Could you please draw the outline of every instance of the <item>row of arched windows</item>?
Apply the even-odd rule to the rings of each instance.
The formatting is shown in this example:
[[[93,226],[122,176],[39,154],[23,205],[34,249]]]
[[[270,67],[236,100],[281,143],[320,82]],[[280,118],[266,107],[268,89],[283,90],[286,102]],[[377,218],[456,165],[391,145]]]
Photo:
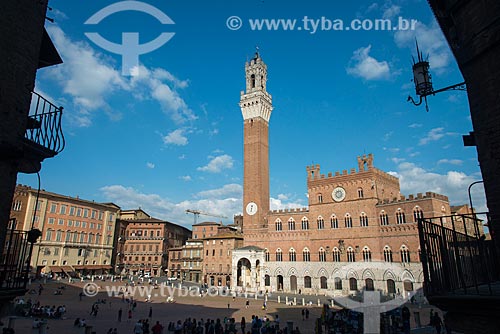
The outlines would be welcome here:
[[[396,294],[396,285],[394,279],[386,279],[386,290],[388,294]],[[375,291],[374,282],[372,278],[366,278],[364,281],[365,284],[364,289],[367,291]],[[358,279],[351,277],[349,280],[349,291],[358,291]],[[343,290],[343,280],[339,277],[334,277],[334,290]],[[408,292],[413,291],[413,282],[409,280],[404,280],[403,285],[404,291]],[[326,276],[320,276],[320,289],[328,289],[328,280]],[[304,276],[304,288],[312,288],[312,280],[311,276]],[[265,275],[264,281],[266,286],[270,286],[270,275]],[[297,277],[293,275],[290,278],[291,286],[296,285]]]
[[[406,213],[399,207],[395,213],[395,222],[398,224],[402,224],[406,223]],[[379,215],[379,222],[381,226],[389,225],[390,223],[389,215],[383,209]],[[343,221],[344,228],[353,228],[353,218],[350,213],[345,213]],[[416,206],[413,211],[413,221],[416,222],[420,219],[424,218],[423,212],[420,207]],[[366,213],[362,212],[359,216],[359,226],[364,227],[369,226],[369,219]],[[330,228],[335,229],[339,229],[339,219],[334,213],[330,217]],[[325,229],[325,222],[323,216],[318,216],[316,223],[317,230]],[[307,230],[310,228],[308,217],[303,217],[301,221],[301,230]],[[283,231],[283,224],[280,218],[275,219],[275,231]],[[291,217],[288,221],[288,230],[296,230],[296,221]]]
[[[358,247],[355,249],[349,246],[345,251],[345,257],[343,257],[344,251],[336,247],[334,247],[331,253],[331,260],[334,262],[342,262],[342,258],[347,262],[356,262],[357,256],[359,254],[362,261],[365,262],[372,262],[372,253],[369,247],[365,245],[360,253]],[[411,263],[410,251],[406,245],[402,245],[399,250],[401,263]],[[384,262],[393,263],[393,254],[392,249],[388,246],[384,246],[383,253]],[[318,262],[327,262],[329,253],[329,252],[322,247],[318,251]],[[311,262],[311,252],[306,246],[302,251],[302,256],[301,260],[305,262]],[[297,261],[297,252],[292,246],[288,252],[288,261],[293,262]],[[275,253],[275,261],[282,262],[284,258],[282,249],[278,248]],[[265,261],[271,261],[271,255],[268,249],[265,249]]]

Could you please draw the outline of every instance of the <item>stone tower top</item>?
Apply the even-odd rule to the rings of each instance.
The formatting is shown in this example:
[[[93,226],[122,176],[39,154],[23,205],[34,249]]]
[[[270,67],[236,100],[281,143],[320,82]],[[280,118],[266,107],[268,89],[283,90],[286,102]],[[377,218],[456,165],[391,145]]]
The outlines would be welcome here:
[[[267,67],[260,56],[259,52],[256,51],[253,58],[245,63],[246,81],[246,94],[253,92],[258,91],[266,91],[267,71]]]
[[[250,120],[259,117],[269,123],[269,121],[272,110],[272,96],[266,91],[267,75],[267,67],[257,50],[251,60],[246,62],[245,65],[246,91],[241,91],[240,106],[244,120]]]

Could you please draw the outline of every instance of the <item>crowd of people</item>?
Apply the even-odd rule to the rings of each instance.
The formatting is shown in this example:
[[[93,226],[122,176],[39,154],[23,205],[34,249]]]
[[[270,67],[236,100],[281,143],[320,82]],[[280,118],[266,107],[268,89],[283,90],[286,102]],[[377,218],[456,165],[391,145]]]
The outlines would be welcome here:
[[[66,313],[66,305],[60,305],[56,307],[55,305],[41,305],[40,301],[34,302],[29,297],[26,302],[23,298],[16,299],[16,312],[20,315],[28,317],[41,318],[53,318],[58,319],[63,318]]]
[[[243,316],[238,324],[235,318],[213,319],[203,319],[187,318],[183,321],[179,320],[176,322],[170,322],[166,327],[158,321],[151,327],[148,319],[139,320],[134,324],[133,331],[134,334],[240,334],[300,334],[298,327],[290,333],[287,333],[287,328],[281,329],[279,316],[277,314],[273,320],[266,316],[260,317],[253,315],[249,324]]]

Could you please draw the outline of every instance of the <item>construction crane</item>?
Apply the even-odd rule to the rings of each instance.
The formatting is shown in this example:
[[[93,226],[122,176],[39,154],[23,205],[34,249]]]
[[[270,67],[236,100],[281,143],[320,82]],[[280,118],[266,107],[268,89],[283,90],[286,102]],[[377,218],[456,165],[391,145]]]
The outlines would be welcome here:
[[[186,214],[190,213],[194,215],[194,224],[196,224],[199,216],[201,215],[214,217],[223,218],[228,218],[228,217],[221,215],[214,214],[205,212],[198,210],[187,209],[185,210]]]

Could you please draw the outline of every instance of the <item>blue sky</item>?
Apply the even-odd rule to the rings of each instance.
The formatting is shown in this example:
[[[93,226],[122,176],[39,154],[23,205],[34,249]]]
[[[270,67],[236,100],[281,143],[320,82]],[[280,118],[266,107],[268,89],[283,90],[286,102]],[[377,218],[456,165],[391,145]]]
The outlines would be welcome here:
[[[244,89],[244,62],[254,54],[256,44],[268,68],[268,91],[272,94],[274,109],[270,122],[270,186],[272,207],[307,207],[305,169],[310,163],[320,164],[323,173],[356,167],[356,155],[374,153],[376,167],[399,176],[403,195],[431,191],[448,195],[452,204],[467,203],[467,185],[481,178],[475,148],[463,147],[461,135],[472,131],[467,98],[465,92],[446,92],[429,98],[430,112],[406,102],[406,97],[413,92],[411,61],[416,36],[424,53],[429,55],[435,89],[464,80],[425,0],[363,1],[342,2],[317,0],[289,2],[264,0],[238,1],[145,1],[169,16],[176,24],[164,25],[144,12],[128,11],[113,14],[93,26],[83,24],[93,14],[116,1],[83,2],[50,0],[54,24],[47,22],[47,29],[65,62],[59,66],[38,70],[36,90],[65,108],[64,129],[67,143],[64,151],[55,158],[44,161],[41,173],[42,189],[101,202],[111,201],[127,209],[140,206],[154,216],[187,226],[192,225],[193,217],[184,213],[184,209],[197,209],[230,217],[241,211],[243,161],[242,116],[238,106],[240,91]],[[403,18],[418,20],[415,31],[283,31],[251,30],[248,19],[294,19],[300,21],[305,17],[316,19],[341,19],[348,23],[353,19]],[[122,32],[139,32],[140,44],[150,41],[163,32],[174,32],[173,38],[157,50],[140,56],[139,76],[126,76],[121,74],[121,56],[102,49],[85,36],[85,32],[97,32],[110,41],[120,44]],[[240,16],[244,25],[238,30],[229,30],[225,23],[230,16]],[[473,190],[475,206],[485,209],[481,185]],[[19,175],[18,182],[36,187],[36,175]]]

